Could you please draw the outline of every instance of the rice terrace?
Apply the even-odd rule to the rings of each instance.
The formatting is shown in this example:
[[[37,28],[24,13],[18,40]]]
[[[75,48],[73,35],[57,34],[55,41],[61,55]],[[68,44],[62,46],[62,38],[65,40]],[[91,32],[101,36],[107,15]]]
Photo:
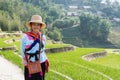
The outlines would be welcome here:
[[[119,59],[120,61],[120,50],[118,49],[112,49],[94,48],[82,48],[74,47],[74,50],[65,52],[52,53],[48,53],[47,55],[49,59],[51,65],[50,66],[50,71],[46,76],[46,80],[120,80],[120,71],[119,73],[120,68],[120,64]],[[0,38],[0,45],[1,49],[0,51],[0,55],[7,59],[13,63],[17,65],[22,69],[23,69],[23,67],[21,63],[21,59],[19,49],[20,51],[20,36],[12,35],[7,36],[2,38]],[[50,48],[51,45],[51,48],[60,47],[71,46],[68,44],[55,44],[51,43],[51,41],[47,40],[48,44],[47,44],[46,48]],[[92,53],[97,53],[98,55],[96,56],[91,56],[94,58],[91,60],[87,60],[82,57],[89,54],[94,54]],[[2,48],[5,48],[9,46],[13,46],[14,44],[16,50],[2,50]],[[106,52],[106,54],[102,56],[103,55],[99,55],[99,51],[100,52]],[[9,43],[7,41],[7,43],[4,41],[9,40],[13,40],[13,39],[15,40]]]
[[[45,77],[45,80],[120,80],[120,0],[0,0],[0,80],[25,80],[26,77],[33,80],[38,80]],[[38,69],[39,71],[29,74],[31,68],[28,67],[29,64],[26,62],[30,59],[29,63],[37,61],[39,65],[33,69]],[[28,60],[25,55],[30,55]],[[49,65],[49,71],[47,70]],[[45,73],[45,71],[48,72],[49,73]],[[40,71],[40,67],[42,67],[41,69]],[[27,51],[32,50],[29,52]]]

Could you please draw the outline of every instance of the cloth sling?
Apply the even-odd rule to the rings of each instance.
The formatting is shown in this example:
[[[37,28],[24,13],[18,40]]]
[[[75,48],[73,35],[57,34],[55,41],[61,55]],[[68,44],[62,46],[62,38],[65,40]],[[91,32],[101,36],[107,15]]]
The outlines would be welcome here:
[[[25,49],[25,53],[27,54],[31,57],[29,57],[30,60],[30,58],[35,56],[35,60],[37,61],[38,59],[37,55],[38,55],[40,51],[39,50],[34,53],[26,53],[26,52],[30,50],[38,43],[40,44],[40,40],[36,39],[31,45],[29,48]],[[40,48],[40,50],[41,50],[41,49]]]
[[[25,53],[30,50],[38,43],[39,43],[39,50],[34,53],[27,53],[30,57],[29,56],[29,60],[30,58],[35,56],[35,59],[37,62],[38,58],[37,56],[40,52],[42,47],[43,48],[44,47],[42,43],[42,39],[41,38],[43,34],[39,35],[38,38],[35,38],[35,36],[29,32],[25,33],[29,36],[31,36],[34,40],[34,41],[29,48],[25,49]]]
[[[27,62],[29,62],[30,58],[34,56],[35,56],[35,58],[37,65],[39,64],[41,63],[37,60],[40,60],[40,56],[41,46],[42,38],[41,40],[41,36],[40,34],[38,38],[35,39],[37,40],[34,40],[34,41],[29,48],[25,49],[25,55]],[[39,50],[34,53],[26,53],[28,51],[32,49],[38,42],[39,44]],[[29,60],[27,59],[27,55],[26,54],[30,55]],[[41,71],[41,66],[39,65],[40,69],[36,71]],[[30,68],[30,73],[31,71],[30,75],[32,73]],[[39,54],[39,59],[37,55]],[[26,34],[29,36],[32,36],[30,35]],[[29,69],[29,64],[28,67]],[[34,64],[33,62],[32,64]],[[30,64],[31,64],[31,63],[30,62]],[[36,67],[36,69],[37,69],[37,68]]]

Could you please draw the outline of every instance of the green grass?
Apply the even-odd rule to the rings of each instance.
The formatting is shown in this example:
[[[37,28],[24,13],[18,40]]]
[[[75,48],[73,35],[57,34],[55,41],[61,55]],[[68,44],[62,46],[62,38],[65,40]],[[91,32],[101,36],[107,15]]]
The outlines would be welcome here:
[[[63,44],[48,44],[44,47],[49,48],[56,48],[63,47],[70,46],[70,44],[65,44],[61,43]]]
[[[48,71],[50,72],[46,74],[45,79],[48,80],[65,80],[65,78],[57,74],[50,71]]]
[[[106,57],[98,58],[92,61],[94,63],[104,65],[110,67],[116,68],[120,69],[120,54],[108,54]]]
[[[0,38],[0,47],[7,47],[12,45],[4,43],[4,41],[9,39],[11,38]]]
[[[13,46],[13,43],[9,44],[8,44],[3,41],[7,40],[11,40],[16,38],[20,38],[19,37],[11,36],[12,37],[0,38],[0,47],[4,47]],[[19,42],[18,41],[18,43],[19,43]]]
[[[95,77],[91,77],[88,76],[90,75],[92,75],[88,73],[87,75],[87,72],[85,76],[84,73],[84,69],[79,69],[82,67],[79,67],[73,64],[72,66],[72,62],[73,63],[80,65],[81,65],[88,68],[93,69],[96,71],[102,72],[103,73],[109,76],[115,80],[119,80],[120,78],[119,74],[120,75],[119,69],[115,68],[107,67],[108,66],[98,64],[83,60],[82,58],[81,60],[81,56],[85,55],[86,54],[90,54],[88,53],[102,51],[104,50],[102,49],[86,48],[79,48],[74,51],[72,52],[67,52],[55,54],[49,54],[47,55],[51,63],[51,68],[59,71],[66,74],[67,75],[71,76],[73,79],[74,80],[79,80],[80,77],[81,79],[82,80],[96,80],[96,79],[98,80],[100,79],[100,80],[104,80],[106,78],[102,79],[101,78],[104,78],[101,76],[100,78],[100,75],[98,76],[99,75],[92,73],[95,75],[93,75]],[[63,61],[67,61],[71,62],[71,64],[67,64]],[[88,77],[89,77],[88,79],[85,78]],[[96,77],[96,78],[97,79],[93,78]],[[57,62],[58,61],[60,62]],[[79,71],[80,70],[82,71]]]
[[[107,80],[107,79],[98,73],[97,72],[97,71],[105,74],[106,75],[110,76],[114,80],[120,80],[120,69],[118,64],[120,64],[120,57],[119,55],[109,54],[108,56],[101,58],[96,59],[96,61],[93,60],[92,62],[86,61],[81,58],[83,55],[88,54],[94,52],[99,52],[104,51],[104,49],[96,48],[76,48],[75,51],[65,52],[58,53],[52,54],[47,54],[48,57],[50,62],[50,69],[57,71],[70,77],[74,80]],[[1,55],[5,57],[5,58],[9,60],[13,63],[17,65],[21,68],[23,69],[23,66],[21,62],[21,58],[12,51],[1,51],[0,54]],[[46,74],[46,80],[67,80],[67,79],[51,71],[48,71],[50,72]],[[68,44],[47,44],[47,47],[45,48],[52,48],[59,47],[68,46]],[[15,42],[9,45],[16,45],[19,50],[20,46],[20,42]],[[4,44],[3,41],[5,39],[0,39],[2,44]],[[6,46],[9,44],[5,44]],[[111,64],[115,63],[114,64],[114,65]],[[110,51],[109,49],[108,51]]]
[[[74,80],[97,80],[95,79],[100,80],[107,80],[107,79],[98,74],[97,74],[94,72],[84,68],[80,66],[71,64],[73,62],[69,63],[65,62],[63,60],[63,63],[60,59],[59,61],[55,60],[57,61],[51,61],[52,64],[51,67],[52,68],[57,71],[62,73],[70,77]]]
[[[15,42],[11,43],[11,44],[16,46],[18,51],[18,54],[20,54],[20,46],[21,42]]]

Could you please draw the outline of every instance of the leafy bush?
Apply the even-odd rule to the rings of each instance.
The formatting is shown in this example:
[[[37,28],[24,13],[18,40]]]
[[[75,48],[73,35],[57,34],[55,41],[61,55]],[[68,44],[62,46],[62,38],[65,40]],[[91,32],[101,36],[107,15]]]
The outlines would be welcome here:
[[[59,29],[55,28],[53,29],[55,30],[48,32],[48,37],[49,37],[54,40],[57,41],[61,41],[62,39],[62,35]]]
[[[68,18],[67,19],[59,20],[58,20],[52,25],[55,26],[58,28],[62,28],[60,29],[72,27],[75,23],[75,20]]]

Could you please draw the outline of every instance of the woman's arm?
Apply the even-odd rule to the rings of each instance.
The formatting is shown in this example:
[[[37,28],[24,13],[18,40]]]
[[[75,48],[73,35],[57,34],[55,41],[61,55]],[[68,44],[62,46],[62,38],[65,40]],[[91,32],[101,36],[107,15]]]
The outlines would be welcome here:
[[[45,53],[44,57],[45,56],[47,60],[45,62],[45,67],[46,65],[45,70],[46,74],[49,70],[49,61]],[[45,50],[46,40],[46,36],[44,34],[42,37],[43,39],[42,40],[44,47]]]
[[[24,51],[25,53],[25,49],[26,39],[26,35],[24,34],[21,41],[21,55],[24,59],[25,56]]]
[[[25,57],[25,53],[23,52],[25,52],[25,48],[26,40],[27,38],[25,34],[24,34],[21,41],[21,50],[22,62],[24,65],[25,67],[27,64],[27,62]]]

